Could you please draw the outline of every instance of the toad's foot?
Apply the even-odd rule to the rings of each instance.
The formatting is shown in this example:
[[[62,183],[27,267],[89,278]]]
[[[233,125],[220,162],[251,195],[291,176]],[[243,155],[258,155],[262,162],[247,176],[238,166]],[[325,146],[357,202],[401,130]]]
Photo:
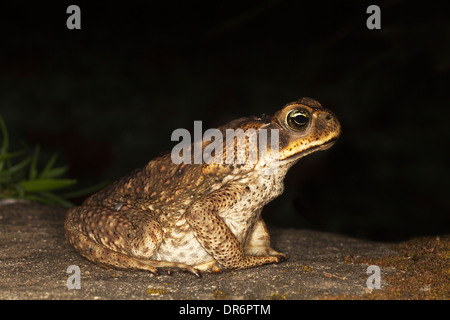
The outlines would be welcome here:
[[[150,271],[155,275],[159,275],[159,270],[165,270],[170,276],[173,271],[189,272],[197,276],[197,277],[201,277],[200,271],[196,268],[189,265],[183,263],[163,261],[154,260],[150,260],[137,258],[130,258],[137,261],[135,261],[138,265],[137,269]]]
[[[194,268],[204,273],[210,272],[215,273],[219,273],[223,270],[218,266],[217,261],[213,260],[212,261],[200,264],[194,266]]]
[[[281,262],[287,258],[285,254],[279,252],[268,246],[246,246],[245,251],[246,255],[255,256],[269,256],[278,257]]]

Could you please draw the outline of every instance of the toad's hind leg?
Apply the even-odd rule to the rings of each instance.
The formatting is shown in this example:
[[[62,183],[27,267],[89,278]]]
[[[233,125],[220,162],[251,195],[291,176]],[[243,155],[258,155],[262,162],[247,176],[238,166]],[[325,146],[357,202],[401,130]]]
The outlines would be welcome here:
[[[259,217],[252,229],[247,239],[244,249],[246,254],[249,255],[262,256],[266,255],[271,256],[277,256],[282,259],[286,259],[286,255],[275,250],[270,246],[270,236],[265,223],[261,217]]]
[[[158,248],[162,240],[163,231],[157,222],[150,217],[129,209],[119,212],[101,207],[76,207],[69,210],[65,223],[65,232],[68,240],[80,254],[89,260],[101,266],[121,269],[144,270],[157,274],[157,269],[178,269],[191,272],[198,275],[198,271],[191,266],[181,263],[166,261],[151,260],[151,257]]]
[[[189,209],[185,214],[186,220],[194,232],[197,240],[202,246],[208,254],[212,256],[217,262],[220,268],[227,270],[231,270],[248,268],[266,264],[277,263],[281,261],[283,257],[276,255],[258,255],[249,255],[245,253],[244,246],[219,214],[232,207],[236,200],[236,196],[245,193],[247,189],[245,185],[239,184],[229,184],[229,185],[205,196],[192,204]]]

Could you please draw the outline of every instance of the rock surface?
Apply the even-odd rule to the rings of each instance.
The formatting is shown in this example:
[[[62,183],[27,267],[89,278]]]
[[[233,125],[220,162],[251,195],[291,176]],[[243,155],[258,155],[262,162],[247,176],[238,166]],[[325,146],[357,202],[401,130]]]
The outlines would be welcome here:
[[[374,291],[382,291],[393,284],[385,282],[386,278],[401,271],[389,265],[381,267],[381,290],[369,289],[366,283],[371,274],[367,274],[368,263],[363,261],[375,261],[384,257],[394,257],[398,254],[386,244],[359,240],[333,234],[304,230],[271,228],[273,247],[287,255],[289,259],[277,265],[269,265],[256,268],[218,274],[206,274],[200,279],[189,273],[176,272],[171,275],[162,274],[156,277],[146,272],[132,271],[106,270],[84,259],[69,245],[64,236],[63,225],[66,209],[31,203],[13,203],[3,202],[0,206],[0,299],[178,299],[200,300],[209,299],[338,299],[371,298]],[[79,266],[81,289],[68,289],[67,281],[73,272],[67,273],[68,266]]]

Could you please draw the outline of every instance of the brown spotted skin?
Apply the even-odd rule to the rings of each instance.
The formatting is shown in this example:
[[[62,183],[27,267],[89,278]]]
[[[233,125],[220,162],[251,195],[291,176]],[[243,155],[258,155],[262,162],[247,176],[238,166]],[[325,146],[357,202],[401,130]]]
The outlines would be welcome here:
[[[66,235],[70,243],[86,258],[102,266],[124,269],[145,270],[156,273],[158,269],[180,269],[194,273],[247,268],[265,264],[277,263],[286,256],[271,248],[269,234],[260,214],[264,206],[283,192],[283,180],[288,169],[302,157],[313,152],[329,148],[340,135],[340,125],[335,115],[310,98],[305,98],[287,105],[273,116],[243,118],[233,121],[219,129],[223,132],[227,129],[279,129],[279,152],[272,153],[270,149],[260,157],[256,163],[248,161],[241,164],[214,163],[210,164],[173,164],[169,153],[151,161],[145,166],[124,177],[87,199],[82,205],[69,209],[65,223]],[[235,154],[240,152],[248,155],[252,147],[247,140],[243,141],[232,138]],[[298,110],[307,115],[307,120],[291,117]],[[268,174],[266,170],[276,163],[276,170]],[[211,143],[203,141],[203,147]]]

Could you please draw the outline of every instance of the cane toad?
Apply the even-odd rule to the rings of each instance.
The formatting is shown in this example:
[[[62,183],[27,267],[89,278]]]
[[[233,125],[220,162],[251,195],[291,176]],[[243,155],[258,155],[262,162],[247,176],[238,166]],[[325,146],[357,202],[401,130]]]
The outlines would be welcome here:
[[[212,161],[199,163],[174,163],[169,153],[152,160],[145,166],[120,179],[87,199],[83,204],[69,209],[65,222],[65,231],[67,239],[84,257],[102,266],[123,269],[146,270],[156,274],[158,269],[171,270],[179,269],[196,273],[247,268],[281,261],[286,256],[271,248],[269,234],[260,213],[265,205],[283,192],[283,180],[288,169],[301,158],[310,153],[329,148],[340,135],[340,125],[334,114],[309,97],[288,104],[272,116],[241,118],[218,129],[225,133],[229,129],[253,129],[257,134],[264,129],[277,139],[276,144],[266,143],[264,152],[260,152],[256,160],[239,163]],[[251,151],[258,151],[258,144],[250,144],[250,139],[240,140],[236,137],[231,137],[235,152],[249,155]],[[203,149],[212,141],[201,141]],[[224,147],[222,155],[230,151]]]

